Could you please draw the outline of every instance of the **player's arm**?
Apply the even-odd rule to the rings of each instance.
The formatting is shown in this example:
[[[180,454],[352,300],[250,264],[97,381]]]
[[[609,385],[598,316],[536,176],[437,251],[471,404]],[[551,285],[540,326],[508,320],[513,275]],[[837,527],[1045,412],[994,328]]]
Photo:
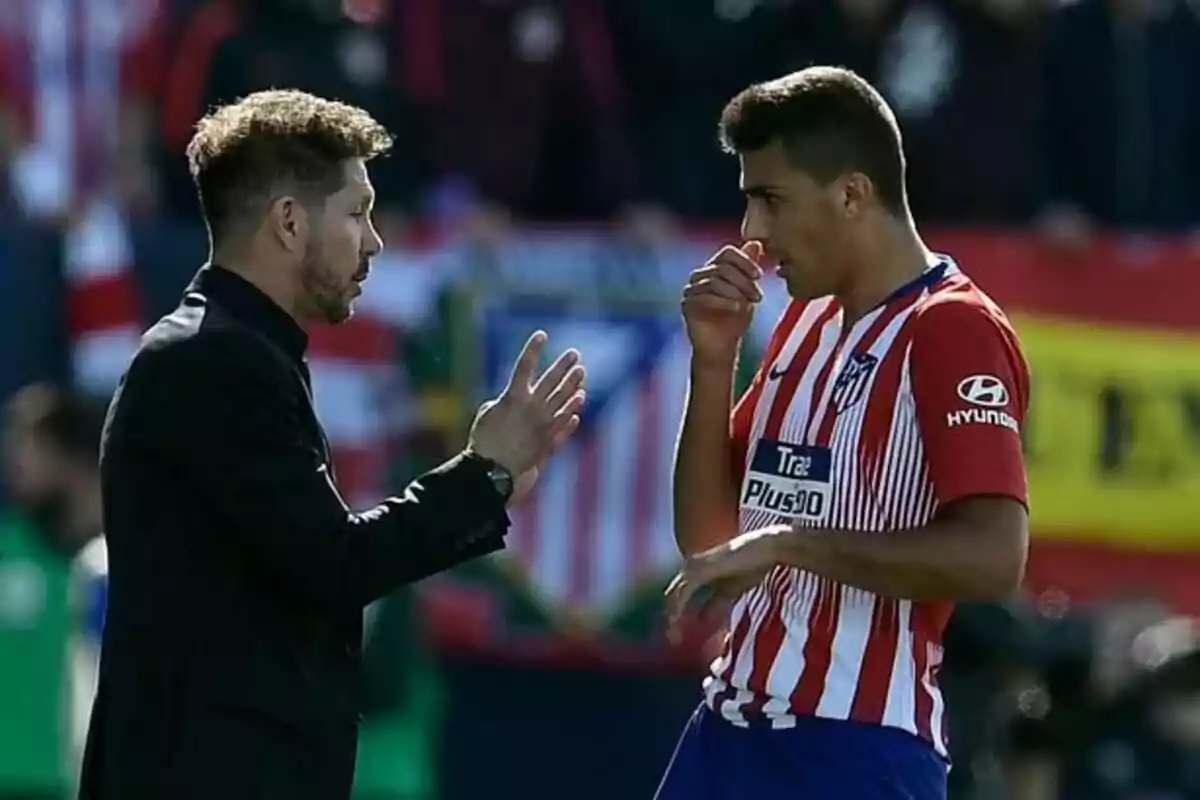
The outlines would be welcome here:
[[[685,413],[677,448],[673,481],[676,542],[682,554],[689,555],[706,550],[730,539],[738,532],[737,494],[733,472],[733,443],[729,432],[736,358],[732,358],[726,363],[703,361],[693,357]]]
[[[1019,428],[1027,407],[1028,374],[1014,335],[984,308],[964,303],[945,303],[929,307],[917,321],[911,348],[910,365],[913,399],[939,510],[930,524],[915,529],[882,533],[851,531],[798,531],[781,539],[785,560],[837,581],[889,596],[917,600],[996,600],[1008,598],[1022,581],[1028,546],[1027,487]],[[974,405],[960,397],[959,384],[974,375],[998,379],[1008,394],[1001,406],[993,384],[986,380],[977,384],[980,400],[994,405]]]
[[[1007,600],[1018,589],[1023,575],[1028,537],[1026,506],[1013,498],[997,496],[971,496],[947,504],[932,522],[920,528],[884,533],[853,531],[799,531],[786,539],[784,561],[845,584],[891,597],[922,601],[947,600],[981,602]]]
[[[337,492],[322,454],[306,443],[305,401],[288,369],[258,344],[237,333],[219,333],[192,338],[165,351],[143,353],[130,371],[122,403],[128,433],[159,459],[164,470],[177,472],[226,522],[211,534],[224,537],[259,570],[317,604],[340,609],[356,609],[402,585],[501,548],[508,523],[503,500],[487,476],[488,467],[474,458],[459,457],[410,483],[402,492],[363,514],[350,511]]]
[[[739,344],[751,320],[753,306],[763,298],[757,283],[762,273],[755,261],[762,256],[759,243],[749,243],[745,251],[730,246],[722,249],[705,265],[692,273],[683,293],[683,314],[692,345],[691,373],[684,417],[675,458],[673,489],[676,542],[682,554],[688,556],[726,542],[738,533],[738,502],[734,463],[737,459],[736,432],[731,434],[731,410]]]

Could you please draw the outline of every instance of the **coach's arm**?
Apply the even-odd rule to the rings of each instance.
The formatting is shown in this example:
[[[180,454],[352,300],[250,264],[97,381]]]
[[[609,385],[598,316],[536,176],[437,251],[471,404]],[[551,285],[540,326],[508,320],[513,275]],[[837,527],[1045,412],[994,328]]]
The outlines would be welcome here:
[[[143,353],[125,391],[137,393],[144,445],[153,449],[167,470],[177,470],[226,521],[213,535],[224,536],[258,566],[320,604],[341,609],[361,607],[397,587],[502,548],[508,522],[503,499],[487,477],[488,465],[473,457],[461,456],[411,482],[400,494],[363,513],[352,513],[335,489],[329,469],[306,427],[307,401],[298,375],[261,343],[238,333],[217,332],[182,341],[159,353]]]

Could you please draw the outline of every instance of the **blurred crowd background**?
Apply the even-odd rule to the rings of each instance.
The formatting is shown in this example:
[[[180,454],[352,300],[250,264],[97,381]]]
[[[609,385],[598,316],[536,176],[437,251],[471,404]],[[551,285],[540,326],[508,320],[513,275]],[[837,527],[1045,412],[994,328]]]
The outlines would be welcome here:
[[[817,62],[849,65],[877,84],[897,110],[909,154],[911,201],[922,231],[1009,309],[1026,344],[1035,383],[1027,434],[1035,537],[1026,592],[1007,606],[964,606],[952,619],[941,676],[949,697],[954,799],[1181,800],[1200,797],[1200,580],[1200,52],[1200,4],[1189,0],[1,0],[0,17],[0,397],[4,397],[4,493],[0,503],[0,798],[68,797],[94,682],[106,583],[94,460],[104,407],[142,328],[174,305],[208,246],[181,152],[204,109],[264,87],[298,87],[365,106],[397,133],[396,152],[372,166],[387,251],[377,262],[354,321],[311,334],[315,392],[346,496],[365,505],[460,448],[468,421],[533,326],[549,329],[552,345],[581,347],[588,359],[591,403],[582,431],[515,519],[508,552],[391,596],[368,609],[365,712],[356,795],[361,800],[650,797],[698,692],[713,632],[696,628],[678,647],[663,641],[659,597],[675,566],[668,482],[688,363],[676,299],[685,274],[738,230],[737,163],[716,148],[716,119],[724,102],[747,84]],[[770,285],[742,360],[748,369],[785,298]]]

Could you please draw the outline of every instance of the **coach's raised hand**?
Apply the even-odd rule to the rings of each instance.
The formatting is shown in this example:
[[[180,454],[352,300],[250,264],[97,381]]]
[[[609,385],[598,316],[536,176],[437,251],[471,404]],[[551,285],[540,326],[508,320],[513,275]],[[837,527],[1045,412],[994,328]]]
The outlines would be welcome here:
[[[741,248],[729,244],[721,249],[703,266],[693,271],[683,291],[682,310],[695,358],[702,361],[731,362],[736,356],[739,344],[751,321],[754,308],[763,297],[759,282],[763,274],[758,262],[762,256],[762,245],[752,240]]]
[[[538,330],[527,341],[513,368],[509,383],[499,397],[482,405],[473,423],[469,436],[469,448],[479,455],[492,460],[509,471],[514,478],[514,491],[509,505],[520,501],[534,485],[546,460],[578,428],[579,416],[585,397],[583,386],[585,375],[578,350],[568,349],[543,374],[535,375],[548,335]]]

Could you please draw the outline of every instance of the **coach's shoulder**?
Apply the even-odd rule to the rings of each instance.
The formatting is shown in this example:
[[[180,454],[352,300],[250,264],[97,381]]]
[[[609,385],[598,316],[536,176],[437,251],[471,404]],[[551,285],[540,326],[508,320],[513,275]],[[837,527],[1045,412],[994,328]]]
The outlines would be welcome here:
[[[191,324],[190,320],[175,314],[163,318],[146,333],[130,371],[130,378],[137,376],[145,379],[175,383],[190,383],[197,379],[206,381],[222,375],[255,376],[269,375],[279,370],[278,359],[268,346],[250,331],[234,325]]]

